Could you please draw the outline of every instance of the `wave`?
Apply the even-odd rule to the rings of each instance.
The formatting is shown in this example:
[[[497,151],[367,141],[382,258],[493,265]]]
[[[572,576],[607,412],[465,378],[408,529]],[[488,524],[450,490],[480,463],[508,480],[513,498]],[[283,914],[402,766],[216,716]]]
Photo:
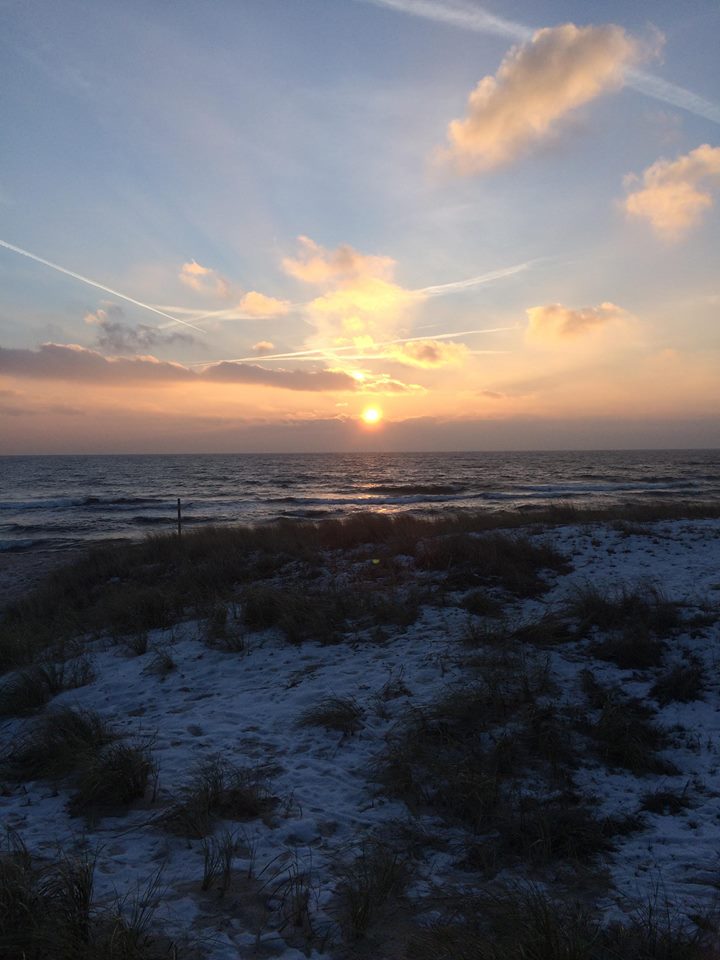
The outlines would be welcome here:
[[[82,506],[85,498],[52,498],[52,499],[21,501],[0,501],[0,510],[6,510],[23,511],[39,509],[50,509]]]
[[[420,484],[374,484],[361,487],[360,489],[371,494],[388,494],[393,495],[414,494],[441,495],[458,494],[466,491],[467,487],[460,485]]]
[[[19,552],[30,548],[35,545],[36,541],[31,539],[21,539],[19,538],[14,540],[0,540],[0,552]]]

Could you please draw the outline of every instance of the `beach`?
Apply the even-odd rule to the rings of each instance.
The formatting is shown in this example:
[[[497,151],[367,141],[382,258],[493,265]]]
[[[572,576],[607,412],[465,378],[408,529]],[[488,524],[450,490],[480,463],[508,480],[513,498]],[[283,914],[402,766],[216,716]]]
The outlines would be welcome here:
[[[618,957],[636,956],[641,920],[651,908],[660,933],[707,942],[717,899],[720,709],[716,654],[720,630],[720,518],[686,519],[591,521],[473,529],[467,517],[438,522],[386,517],[233,534],[231,529],[151,546],[117,546],[55,587],[55,600],[44,600],[43,616],[57,624],[83,581],[93,599],[77,601],[74,643],[61,644],[68,687],[33,705],[31,672],[58,659],[61,647],[49,641],[3,676],[0,814],[4,828],[39,863],[49,864],[59,855],[94,862],[93,901],[100,910],[146,902],[148,919],[143,932],[149,956],[321,958],[458,956],[481,936],[500,938],[487,897],[532,921],[528,897],[545,897],[561,930],[579,930],[571,905],[613,934]],[[127,796],[108,796],[78,768],[28,772],[24,749],[45,720],[67,710],[96,716],[145,763],[143,781]]]

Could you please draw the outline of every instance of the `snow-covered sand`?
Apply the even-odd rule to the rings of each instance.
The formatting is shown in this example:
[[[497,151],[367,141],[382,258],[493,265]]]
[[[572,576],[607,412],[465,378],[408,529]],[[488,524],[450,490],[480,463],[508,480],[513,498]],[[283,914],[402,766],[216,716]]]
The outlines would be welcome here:
[[[285,960],[339,956],[341,949],[333,898],[341,868],[369,836],[396,834],[405,827],[434,837],[417,861],[408,894],[422,922],[422,898],[432,892],[474,882],[470,873],[460,875],[456,865],[466,836],[461,830],[382,794],[370,772],[388,737],[408,711],[428,703],[467,674],[468,649],[462,643],[470,618],[466,610],[445,600],[441,606],[426,605],[410,627],[386,626],[382,643],[365,631],[348,634],[343,643],[290,645],[275,629],[246,634],[247,650],[234,654],[203,643],[204,623],[188,621],[150,635],[148,653],[134,657],[125,646],[94,640],[87,649],[97,678],[87,686],[60,694],[46,710],[67,704],[98,711],[128,737],[149,738],[158,773],[155,799],[134,805],[126,815],[87,822],[66,812],[68,792],[47,782],[6,783],[0,795],[0,824],[18,833],[31,852],[51,857],[58,850],[88,849],[97,859],[95,894],[98,902],[141,889],[160,871],[160,887],[153,924],[180,943],[194,943],[211,960],[273,955]],[[702,699],[660,707],[656,721],[671,729],[671,746],[664,753],[680,774],[638,776],[606,767],[589,757],[574,775],[579,791],[600,800],[603,814],[636,813],[646,795],[666,788],[687,794],[689,806],[675,815],[646,812],[642,829],[616,839],[616,849],[597,865],[611,879],[600,901],[608,916],[622,914],[660,892],[683,914],[693,914],[715,899],[720,878],[720,681],[717,668],[720,645],[720,520],[662,521],[640,527],[595,524],[559,527],[531,533],[532,538],[550,542],[571,559],[572,570],[564,575],[546,574],[551,587],[543,597],[513,602],[507,612],[515,625],[559,606],[578,584],[612,585],[650,582],[683,606],[685,618],[704,611],[703,624],[675,635],[665,658],[670,664],[689,651],[703,662],[707,680]],[[217,754],[242,767],[268,767],[276,806],[261,819],[220,825],[235,834],[234,884],[222,899],[216,891],[201,892],[203,845],[163,831],[158,821],[188,780],[195,765]],[[654,671],[625,670],[589,657],[587,639],[527,653],[527,658],[548,662],[564,705],[582,701],[577,677],[589,664],[602,683],[619,683],[629,696],[647,698]],[[297,723],[302,714],[330,696],[354,698],[363,712],[361,728],[352,735]],[[288,920],[288,891],[297,889],[299,876],[313,932],[297,928]],[[0,727],[3,744],[11,744],[28,721],[12,718]],[[148,669],[159,649],[168,653],[176,666],[164,675]],[[328,580],[343,583],[336,562]]]

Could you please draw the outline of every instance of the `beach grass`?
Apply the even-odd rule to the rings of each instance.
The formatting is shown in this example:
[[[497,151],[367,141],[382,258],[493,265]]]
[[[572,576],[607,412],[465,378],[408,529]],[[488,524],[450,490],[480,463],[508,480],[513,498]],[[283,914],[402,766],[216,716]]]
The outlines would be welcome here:
[[[53,790],[72,817],[121,816],[140,797],[158,805],[141,827],[159,831],[160,845],[196,857],[186,880],[221,927],[233,909],[245,924],[252,896],[261,900],[278,937],[306,952],[328,948],[336,960],[408,958],[423,960],[708,960],[715,933],[711,917],[692,922],[654,901],[618,925],[593,900],[609,894],[612,857],[621,857],[624,838],[662,817],[693,817],[704,800],[701,778],[679,780],[678,729],[663,708],[696,700],[714,689],[705,642],[716,621],[711,592],[700,605],[686,592],[681,605],[655,581],[623,581],[608,550],[607,580],[581,580],[595,544],[656,535],[646,505],[626,514],[560,510],[508,515],[356,515],[345,520],[201,530],[104,548],[51,575],[43,585],[5,612],[0,647],[0,713],[18,725],[0,763],[0,778],[13,790]],[[95,906],[77,877],[81,936],[65,954],[49,951],[44,919],[21,941],[15,919],[5,924],[29,960],[95,959],[101,944],[109,960],[150,960],[182,953],[133,924],[126,910]],[[384,808],[404,809],[403,829],[419,838],[404,846],[371,829],[348,836],[337,809],[322,816],[322,802],[302,795],[304,770],[331,769],[329,793],[344,775],[380,824]],[[138,692],[121,717],[153,717],[157,740],[121,737],[116,720],[76,707],[53,708],[52,699],[93,679],[91,664],[115,671]],[[31,861],[19,848],[0,860],[0,907],[12,918],[25,908],[55,916],[43,899],[42,877],[74,871],[77,860]],[[627,808],[605,807],[602,783],[610,777],[635,782]],[[276,863],[242,851],[274,834],[285,836]],[[225,720],[236,715],[224,672],[240,707],[248,697],[258,708],[228,733]],[[186,751],[186,771],[171,764],[167,785],[159,779],[169,748]],[[554,524],[606,524],[600,528],[551,537]],[[445,889],[428,881],[438,863],[452,880]],[[323,861],[319,875],[298,851],[304,844]],[[502,887],[507,876],[539,880],[542,886]],[[368,675],[345,673],[355,656],[364,657]],[[94,699],[80,700],[106,712],[100,683]],[[225,695],[229,713],[218,720],[216,701]],[[642,684],[643,695],[629,696],[625,683]],[[168,718],[157,710],[167,696]]]

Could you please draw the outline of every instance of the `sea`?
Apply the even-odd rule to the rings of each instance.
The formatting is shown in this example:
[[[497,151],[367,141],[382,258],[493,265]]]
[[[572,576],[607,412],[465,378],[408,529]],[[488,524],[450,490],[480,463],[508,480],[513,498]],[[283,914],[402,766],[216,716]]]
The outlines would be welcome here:
[[[268,522],[280,518],[303,520],[346,516],[357,511],[393,512],[494,511],[511,508],[530,511],[556,504],[594,506],[662,499],[720,503],[720,450],[660,451],[291,454],[67,456],[28,456],[0,457],[0,551],[58,551],[97,540],[132,539],[176,528],[178,498],[184,527]]]

